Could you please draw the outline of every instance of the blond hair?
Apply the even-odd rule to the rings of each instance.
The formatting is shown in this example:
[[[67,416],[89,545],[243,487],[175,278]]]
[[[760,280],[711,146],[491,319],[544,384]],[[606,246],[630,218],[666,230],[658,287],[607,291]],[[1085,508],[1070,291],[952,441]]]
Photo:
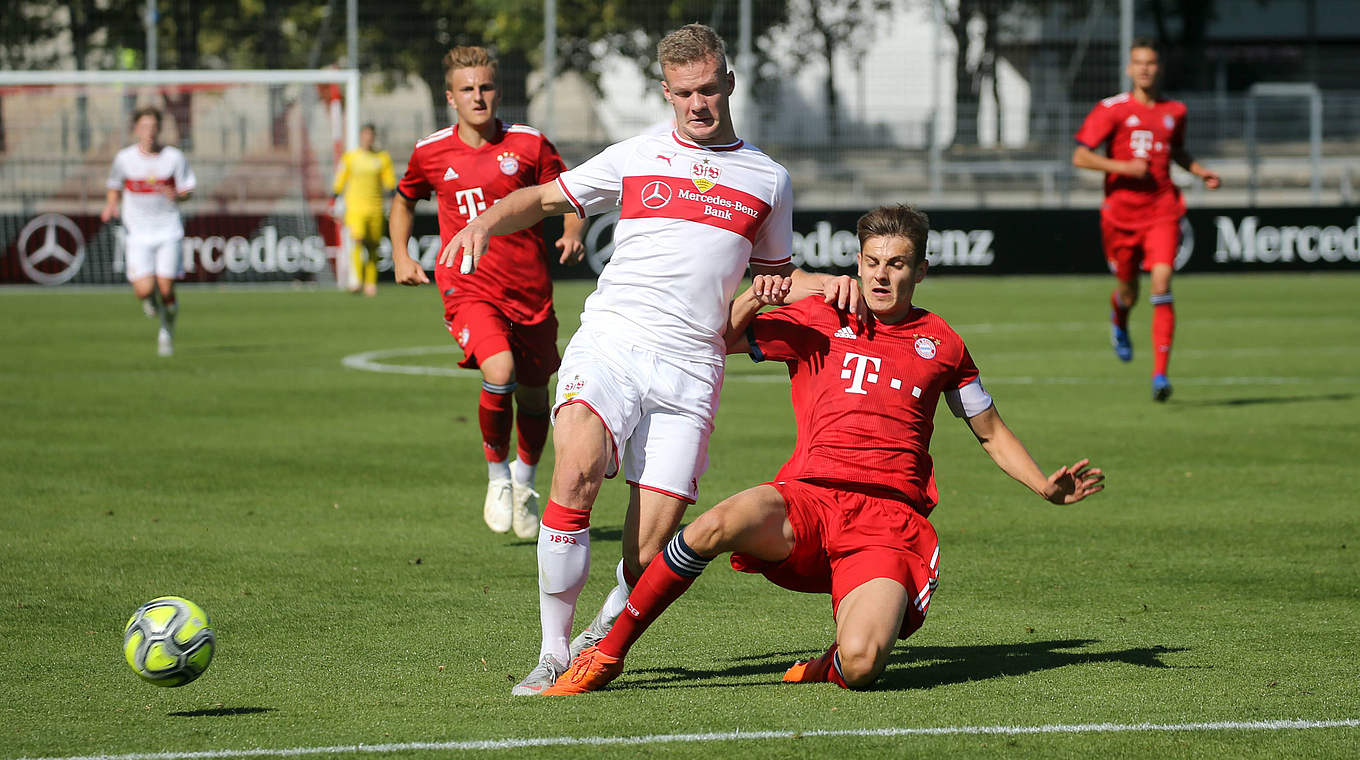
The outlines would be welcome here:
[[[702,24],[694,23],[682,27],[670,33],[657,44],[658,61],[663,71],[669,66],[681,65],[714,58],[723,72],[727,70],[724,42],[712,28]]]
[[[443,59],[443,63],[446,85],[452,89],[451,75],[456,69],[486,67],[491,69],[493,78],[496,78],[498,66],[496,58],[485,48],[478,46],[461,46],[450,49]]]

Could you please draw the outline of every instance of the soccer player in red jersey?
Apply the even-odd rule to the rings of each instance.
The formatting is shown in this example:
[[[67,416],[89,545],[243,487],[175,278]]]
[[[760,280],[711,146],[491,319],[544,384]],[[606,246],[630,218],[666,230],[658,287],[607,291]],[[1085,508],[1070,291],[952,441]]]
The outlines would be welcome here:
[[[489,479],[483,518],[493,531],[531,539],[538,533],[538,510],[534,479],[549,427],[547,382],[560,364],[552,289],[540,223],[496,239],[485,262],[474,275],[462,276],[445,268],[436,271],[436,283],[443,300],[445,325],[465,352],[460,366],[480,369],[483,379],[478,412]],[[406,285],[429,283],[427,275],[408,250],[415,203],[436,193],[441,240],[446,243],[481,213],[515,190],[554,180],[566,168],[554,145],[535,128],[498,121],[497,61],[482,47],[457,47],[444,57],[448,101],[456,109],[458,122],[418,141],[397,191],[389,222],[396,282]],[[584,256],[583,221],[572,214],[564,219],[564,233],[556,242],[562,264],[575,264]],[[511,428],[517,428],[517,460],[509,462]]]
[[[756,316],[760,300],[749,290],[733,302],[728,333],[729,351],[748,351],[756,361],[775,360],[788,364],[798,436],[795,452],[773,480],[722,501],[672,538],[659,561],[650,564],[634,588],[625,611],[602,642],[582,652],[546,694],[576,694],[601,688],[621,672],[625,654],[651,622],[686,590],[714,557],[730,551],[735,569],[760,573],[786,589],[832,595],[836,642],[821,658],[790,667],[785,682],[830,681],[849,688],[867,687],[881,674],[896,639],[905,639],[923,623],[938,576],[938,543],[928,517],[936,502],[929,445],[936,406],[942,395],[955,415],[963,417],[987,453],[1002,470],[1053,504],[1072,504],[1102,490],[1103,474],[1083,459],[1046,477],[999,415],[961,338],[938,316],[911,303],[914,288],[926,275],[927,216],[905,205],[873,209],[858,221],[860,285],[871,315],[858,332],[843,313],[814,297]]]
[[[1163,98],[1159,91],[1159,56],[1152,41],[1139,38],[1131,46],[1127,71],[1133,90],[1102,100],[1089,114],[1077,134],[1072,165],[1105,173],[1105,200],[1101,210],[1102,240],[1108,265],[1118,281],[1111,297],[1112,340],[1117,357],[1127,363],[1134,355],[1128,332],[1128,315],[1138,296],[1140,270],[1150,272],[1154,356],[1152,390],[1154,400],[1166,401],[1172,393],[1166,374],[1176,325],[1171,283],[1185,203],[1170,175],[1171,160],[1201,179],[1210,190],[1219,187],[1220,177],[1194,160],[1184,147],[1186,108],[1183,103]],[[1095,152],[1106,143],[1105,156]]]

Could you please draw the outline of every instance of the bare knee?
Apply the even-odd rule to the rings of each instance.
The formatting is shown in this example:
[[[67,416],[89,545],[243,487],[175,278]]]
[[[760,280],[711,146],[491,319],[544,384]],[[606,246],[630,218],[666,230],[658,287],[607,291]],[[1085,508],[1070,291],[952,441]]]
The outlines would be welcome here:
[[[489,384],[505,386],[516,381],[513,358],[509,351],[502,351],[479,362],[480,367],[484,381]]]
[[[884,670],[891,651],[891,644],[877,641],[871,637],[849,633],[841,636],[838,646],[841,674],[847,685],[853,688],[864,688],[873,684]]]
[[[734,521],[728,511],[719,507],[706,511],[685,529],[684,539],[691,549],[702,557],[713,557],[729,550],[735,528]]]

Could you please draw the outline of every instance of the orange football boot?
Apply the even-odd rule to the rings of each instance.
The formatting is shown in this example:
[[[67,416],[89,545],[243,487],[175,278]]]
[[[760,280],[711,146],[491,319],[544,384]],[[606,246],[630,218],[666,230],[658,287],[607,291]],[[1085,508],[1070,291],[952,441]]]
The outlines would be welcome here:
[[[782,682],[789,683],[832,682],[845,687],[834,667],[834,659],[838,646],[834,644],[829,650],[818,658],[808,661],[799,661],[789,668],[783,676]]]
[[[581,694],[601,689],[623,672],[623,658],[609,656],[599,651],[598,646],[591,646],[584,650],[571,664],[552,686],[543,691],[542,695],[568,695]]]

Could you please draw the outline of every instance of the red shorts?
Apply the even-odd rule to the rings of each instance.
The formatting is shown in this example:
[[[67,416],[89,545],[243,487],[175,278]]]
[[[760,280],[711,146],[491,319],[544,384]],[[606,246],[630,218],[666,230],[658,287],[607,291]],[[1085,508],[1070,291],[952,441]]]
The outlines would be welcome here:
[[[1122,282],[1136,281],[1139,271],[1150,271],[1153,266],[1163,264],[1174,267],[1175,259],[1181,240],[1180,219],[1165,220],[1145,227],[1133,229],[1116,226],[1102,217],[1101,228],[1104,251],[1110,270]]]
[[[796,543],[790,556],[775,564],[734,552],[730,564],[739,571],[763,574],[775,584],[794,591],[831,594],[834,614],[843,598],[860,585],[877,578],[888,578],[903,584],[911,598],[897,638],[905,639],[922,626],[938,579],[938,540],[932,525],[905,501],[804,481],[795,480],[770,483],[784,498],[788,520],[793,528]]]
[[[458,365],[465,368],[478,368],[481,360],[507,350],[512,352],[517,383],[529,387],[545,387],[561,362],[556,343],[558,324],[555,315],[551,314],[541,322],[530,324],[513,323],[493,304],[483,301],[463,301],[452,303],[446,302],[445,324],[451,335],[457,340],[466,357]]]

